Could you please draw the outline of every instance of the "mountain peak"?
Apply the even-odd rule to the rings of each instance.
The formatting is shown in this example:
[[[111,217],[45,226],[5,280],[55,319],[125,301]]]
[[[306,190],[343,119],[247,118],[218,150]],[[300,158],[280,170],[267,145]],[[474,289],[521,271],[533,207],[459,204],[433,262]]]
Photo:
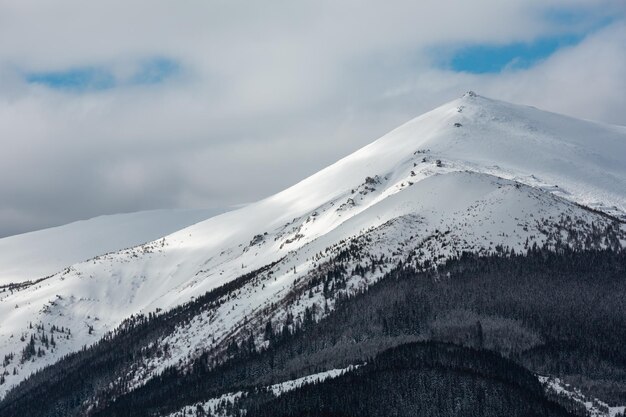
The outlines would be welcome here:
[[[474,91],[470,90],[469,90],[461,97],[466,98],[472,98],[477,97],[477,95]]]
[[[388,149],[398,149],[403,155],[398,154],[396,159],[406,158],[408,151],[428,151],[431,158],[445,160],[456,168],[489,173],[537,187],[550,188],[563,197],[581,204],[598,208],[608,213],[622,216],[626,211],[626,133],[623,128],[586,121],[525,106],[488,98],[469,91],[460,98],[445,104],[406,123],[388,134],[375,143],[382,155],[390,159]]]

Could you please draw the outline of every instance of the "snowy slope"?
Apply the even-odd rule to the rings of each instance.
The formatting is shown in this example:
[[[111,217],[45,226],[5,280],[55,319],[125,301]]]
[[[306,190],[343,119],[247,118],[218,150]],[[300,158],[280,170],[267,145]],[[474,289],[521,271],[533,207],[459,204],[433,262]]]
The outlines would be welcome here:
[[[8,237],[0,239],[0,286],[36,279],[51,275],[72,264],[86,260],[98,255],[138,245],[158,238],[226,211],[222,209],[200,209],[196,210],[159,210],[101,216],[60,226]]]
[[[169,356],[148,360],[135,376],[137,385],[169,366],[175,366],[206,351],[219,354],[229,340],[243,341],[249,332],[257,332],[257,343],[262,343],[260,330],[270,319],[277,327],[284,323],[288,312],[297,320],[302,319],[305,308],[316,305],[319,319],[325,304],[331,311],[335,305],[323,296],[322,284],[312,287],[308,284],[326,271],[344,251],[357,251],[359,255],[340,262],[349,275],[344,293],[354,293],[380,279],[400,262],[438,263],[463,252],[495,253],[499,246],[512,248],[519,252],[534,244],[554,243],[554,235],[566,242],[572,237],[566,230],[571,226],[580,237],[590,234],[594,225],[601,228],[613,224],[610,220],[543,191],[486,174],[458,171],[429,177],[403,189],[354,215],[326,234],[289,251],[270,271],[260,274],[259,278],[236,291],[236,298],[224,297],[220,306],[201,314],[160,341],[162,345],[170,345]],[[373,271],[354,274],[357,266],[367,266],[383,256],[386,260]],[[328,211],[319,210],[316,221],[323,221],[326,216],[337,215],[333,207]],[[212,281],[211,273],[207,273],[208,280],[195,283],[198,289]],[[307,220],[302,220],[303,226],[297,233],[307,235]],[[626,245],[626,229],[622,225],[621,246]],[[252,249],[261,255],[264,246],[260,244]],[[270,232],[269,245],[275,235]],[[272,312],[271,306],[280,306]]]
[[[621,227],[621,244],[625,245],[624,228],[607,217],[580,207],[576,203],[585,204],[622,217],[626,207],[626,129],[586,122],[468,94],[461,98],[436,109],[396,129],[384,137],[288,189],[255,204],[211,218],[150,243],[79,263],[41,282],[13,292],[0,293],[0,355],[16,353],[8,369],[18,368],[18,375],[8,375],[0,394],[36,369],[97,340],[132,314],[153,312],[174,307],[238,277],[274,262],[278,263],[238,291],[237,297],[225,301],[218,309],[199,316],[166,338],[173,353],[139,366],[134,376],[137,385],[169,365],[178,365],[205,350],[218,352],[227,340],[238,337],[246,329],[258,328],[268,316],[280,323],[288,309],[297,315],[320,299],[302,296],[303,284],[352,244],[366,259],[384,256],[388,262],[372,273],[353,275],[345,291],[352,291],[376,281],[399,261],[440,262],[463,250],[487,253],[505,245],[522,251],[527,242],[554,244],[559,238],[575,246],[567,230],[574,229],[583,237],[600,228]],[[35,331],[29,323],[72,329],[47,355],[22,364],[17,357]],[[358,260],[345,265],[356,268]],[[278,307],[268,313],[270,304]]]
[[[588,398],[578,389],[562,381],[558,378],[543,376],[537,376],[545,391],[551,394],[566,398],[584,407],[587,411],[590,417],[614,417],[623,415],[626,411],[626,406],[610,406],[602,401],[595,398]]]

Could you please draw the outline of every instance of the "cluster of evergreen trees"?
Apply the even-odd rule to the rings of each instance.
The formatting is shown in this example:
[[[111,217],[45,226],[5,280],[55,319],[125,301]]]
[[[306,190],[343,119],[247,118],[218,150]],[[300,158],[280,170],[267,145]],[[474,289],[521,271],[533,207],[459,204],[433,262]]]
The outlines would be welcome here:
[[[430,342],[405,344],[385,351],[363,367],[334,379],[318,384],[310,385],[269,400],[262,396],[249,396],[233,407],[236,415],[255,417],[346,416],[374,417],[391,415],[400,417],[427,416],[440,417],[473,415],[485,417],[516,416],[570,416],[566,410],[545,398],[537,380],[528,370],[490,352]]]
[[[308,399],[301,404],[331,403],[332,391],[343,393],[325,415],[351,415],[346,404],[367,403],[375,411],[387,414],[374,403],[398,397],[398,407],[409,416],[421,407],[410,400],[417,392],[406,381],[420,381],[420,392],[432,407],[421,409],[427,415],[440,406],[442,415],[563,415],[563,410],[544,401],[530,372],[559,376],[583,388],[586,393],[612,403],[626,403],[626,275],[626,251],[605,250],[579,251],[563,248],[558,251],[532,248],[525,254],[474,255],[466,253],[436,269],[418,270],[408,265],[400,265],[364,292],[339,299],[333,312],[317,323],[310,308],[302,320],[294,320],[285,328],[268,321],[258,330],[270,344],[259,351],[251,338],[231,345],[220,361],[207,353],[194,360],[189,370],[170,369],[129,393],[122,376],[136,362],[167,349],[154,341],[200,312],[215,307],[226,294],[259,277],[252,273],[170,313],[132,318],[113,334],[91,348],[75,354],[33,376],[0,403],[0,416],[155,416],[175,411],[186,405],[240,390],[251,392],[241,403],[260,415],[307,415],[307,408],[296,407],[298,395]],[[384,363],[389,369],[372,366],[346,377],[356,386],[353,394],[341,390],[341,379],[298,391],[275,400],[262,387],[321,371],[364,362],[372,364]],[[336,296],[336,290],[350,273],[338,261],[322,272],[316,285],[326,286],[326,294]],[[423,367],[425,351],[436,358],[450,351],[460,360],[447,358],[444,364]],[[413,349],[419,352],[417,362],[404,370],[397,363]],[[391,361],[380,362],[380,352],[409,343],[410,348],[388,351],[401,353]],[[520,385],[512,388],[506,372],[514,373]],[[438,389],[429,389],[427,381],[442,381]],[[488,362],[502,364],[501,371],[494,372]],[[371,269],[378,260],[362,259]],[[417,345],[411,342],[429,340],[438,342]],[[362,408],[358,415],[375,415]],[[356,256],[358,247],[343,256]],[[97,407],[83,405],[87,399],[93,405],[97,398]],[[465,348],[451,348],[449,342]],[[475,401],[482,394],[485,401]]]

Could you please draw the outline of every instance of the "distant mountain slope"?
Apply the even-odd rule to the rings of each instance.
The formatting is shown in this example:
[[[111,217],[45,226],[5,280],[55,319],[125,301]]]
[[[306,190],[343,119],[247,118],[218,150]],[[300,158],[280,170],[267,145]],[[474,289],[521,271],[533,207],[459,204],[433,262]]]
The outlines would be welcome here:
[[[133,389],[171,366],[184,367],[204,351],[216,358],[230,345],[252,336],[253,343],[263,343],[257,328],[271,318],[279,327],[303,318],[307,308],[327,304],[317,319],[333,309],[334,299],[355,293],[375,283],[400,263],[419,268],[441,264],[465,251],[483,254],[504,252],[508,247],[521,252],[535,245],[548,248],[617,249],[626,245],[626,229],[622,221],[626,207],[626,128],[591,123],[469,94],[421,116],[286,190],[257,203],[212,218],[146,244],[77,263],[43,281],[0,294],[0,355],[18,355],[31,345],[42,346],[42,328],[62,328],[66,331],[53,348],[46,345],[44,354],[11,359],[5,385],[0,385],[0,396],[36,370],[97,341],[129,317],[164,312],[228,283],[238,282],[237,291],[208,311],[201,312],[171,331],[165,340],[171,348],[168,355],[153,357],[133,368],[125,389]],[[322,280],[330,274],[343,277],[342,285],[324,289]],[[248,280],[234,281],[260,268],[263,272]],[[594,206],[595,211],[579,205]]]
[[[101,216],[60,226],[8,237],[0,239],[0,286],[12,283],[18,283],[51,275],[70,265],[110,252],[138,245],[158,238],[226,211],[221,209],[201,209],[197,210],[159,210]]]

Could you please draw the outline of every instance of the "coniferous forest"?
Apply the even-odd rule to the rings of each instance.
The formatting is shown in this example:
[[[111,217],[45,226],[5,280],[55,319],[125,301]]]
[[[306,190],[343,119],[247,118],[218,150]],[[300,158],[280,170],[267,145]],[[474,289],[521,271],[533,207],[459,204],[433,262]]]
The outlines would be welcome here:
[[[419,270],[401,265],[367,290],[340,300],[332,313],[317,322],[310,313],[290,331],[275,329],[270,321],[263,326],[268,345],[260,350],[252,343],[236,343],[227,350],[220,362],[201,354],[187,371],[171,368],[129,393],[115,392],[110,383],[143,356],[166,354],[167,347],[146,349],[150,341],[158,338],[200,310],[210,308],[229,287],[220,288],[193,302],[165,314],[139,318],[92,347],[72,355],[28,379],[0,402],[0,416],[147,416],[164,415],[191,404],[236,391],[246,392],[230,410],[231,415],[247,409],[247,415],[326,416],[402,415],[585,415],[581,409],[563,398],[547,398],[534,375],[555,375],[612,405],[626,402],[626,271],[625,251],[551,251],[535,248],[524,254],[503,254],[484,256],[465,254],[435,269]],[[357,370],[319,384],[304,387],[275,398],[264,389],[268,385],[330,369],[345,367],[354,364],[362,364]],[[326,276],[336,287],[343,276],[338,273]],[[84,407],[87,400],[97,399],[97,407]],[[254,272],[239,280],[253,279]]]

